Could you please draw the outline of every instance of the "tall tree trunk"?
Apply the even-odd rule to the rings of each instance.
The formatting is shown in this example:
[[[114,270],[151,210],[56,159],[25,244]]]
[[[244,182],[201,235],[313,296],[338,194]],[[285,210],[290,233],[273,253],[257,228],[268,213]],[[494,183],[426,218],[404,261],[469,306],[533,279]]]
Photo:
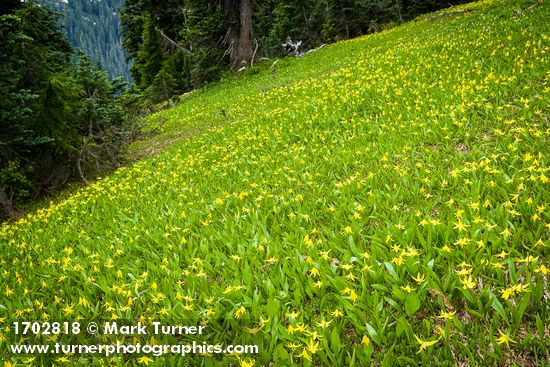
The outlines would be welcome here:
[[[11,217],[12,211],[13,210],[12,201],[10,197],[4,192],[0,192],[0,204],[2,211],[0,215],[0,218],[4,217],[6,218]]]
[[[237,57],[238,44],[239,38],[239,34],[237,26],[230,26],[228,29],[224,40],[227,44],[227,49],[224,55],[229,55],[230,59],[230,64],[233,65],[235,64]],[[234,3],[234,0],[224,0],[224,6],[225,12],[224,23],[232,24],[234,20],[239,20],[237,7]]]
[[[250,0],[240,0],[239,11],[239,18],[240,22],[238,42],[235,52],[231,54],[232,58],[231,63],[236,66],[245,65],[250,65],[253,53],[252,44],[252,6]]]

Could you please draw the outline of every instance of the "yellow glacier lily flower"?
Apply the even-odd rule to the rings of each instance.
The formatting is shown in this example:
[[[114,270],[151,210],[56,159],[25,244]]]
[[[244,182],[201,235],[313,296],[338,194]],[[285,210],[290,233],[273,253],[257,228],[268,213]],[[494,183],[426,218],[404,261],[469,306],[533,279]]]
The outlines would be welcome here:
[[[418,354],[424,350],[425,349],[437,343],[441,339],[437,339],[432,341],[425,341],[421,340],[418,336],[414,335],[415,337],[415,338],[420,345],[419,349],[416,354]]]
[[[496,339],[497,343],[500,344],[506,344],[507,348],[510,348],[509,343],[516,343],[516,342],[512,340],[510,336],[508,334],[504,334],[500,329],[498,331],[500,335],[500,337]]]

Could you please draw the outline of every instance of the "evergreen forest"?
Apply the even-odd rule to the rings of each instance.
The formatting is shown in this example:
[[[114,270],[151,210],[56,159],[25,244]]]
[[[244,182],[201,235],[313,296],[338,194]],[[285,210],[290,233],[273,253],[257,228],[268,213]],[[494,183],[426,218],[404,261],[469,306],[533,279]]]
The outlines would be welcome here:
[[[121,76],[127,81],[130,81],[129,69],[124,50],[121,48],[122,41],[120,19],[120,8],[123,0],[85,0],[38,0],[37,3],[49,7],[62,15],[58,24],[66,34],[71,45],[85,53],[94,63],[100,63],[108,73],[110,79]]]
[[[327,44],[375,32],[395,26],[420,14],[449,6],[448,1],[442,0],[153,0],[124,0],[122,11],[122,25],[123,45],[133,63],[131,74],[137,87],[144,92],[154,101],[164,100],[172,96],[195,89],[206,83],[218,80],[227,68],[239,69],[250,66],[261,60],[287,56],[299,56],[308,51]],[[455,5],[465,1],[459,0]]]

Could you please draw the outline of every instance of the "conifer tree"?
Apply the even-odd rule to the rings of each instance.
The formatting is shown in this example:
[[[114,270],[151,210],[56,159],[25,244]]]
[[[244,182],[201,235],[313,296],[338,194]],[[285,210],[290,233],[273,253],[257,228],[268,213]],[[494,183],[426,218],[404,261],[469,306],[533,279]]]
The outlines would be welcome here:
[[[101,149],[96,149],[94,154],[105,151],[105,147],[115,141],[115,134],[107,134],[107,127],[122,126],[121,104],[118,100],[121,89],[119,81],[109,82],[104,71],[85,72],[90,61],[80,54],[80,67],[73,62],[76,57],[66,37],[57,27],[58,16],[48,8],[30,2],[14,8],[8,13],[0,16],[0,216],[10,215],[13,208],[13,202],[29,196],[34,196],[63,184],[76,173],[75,164],[86,141],[93,140]]]
[[[161,44],[160,34],[150,16],[145,18],[143,33],[143,38],[136,59],[136,63],[133,71],[133,75],[136,79],[138,86],[145,88],[152,84],[158,72],[161,70],[164,57]]]

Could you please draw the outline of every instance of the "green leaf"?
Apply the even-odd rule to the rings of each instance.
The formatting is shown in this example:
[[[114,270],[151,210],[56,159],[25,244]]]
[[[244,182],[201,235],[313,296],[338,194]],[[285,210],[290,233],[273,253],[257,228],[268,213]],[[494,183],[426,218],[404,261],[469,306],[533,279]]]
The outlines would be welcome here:
[[[530,294],[528,293],[524,295],[522,299],[512,313],[514,328],[515,331],[518,328],[524,313],[526,309],[529,304]]]
[[[381,341],[380,337],[375,329],[368,323],[366,323],[367,332],[372,340],[379,346],[381,346]]]
[[[420,307],[421,302],[417,294],[415,293],[409,293],[406,298],[405,302],[405,306],[406,312],[409,317],[413,315],[417,312]]]
[[[279,312],[279,302],[273,298],[268,301],[266,308],[268,315],[271,317],[277,316]]]
[[[384,264],[388,272],[395,280],[399,280],[399,277],[394,268],[393,264],[389,263],[390,262],[385,262]]]
[[[389,292],[389,288],[388,288],[385,286],[381,284],[372,284],[371,287],[377,290],[385,292]]]
[[[434,269],[433,268],[435,262],[434,259],[432,259],[427,263],[427,267],[430,269]]]
[[[467,312],[472,315],[480,319],[484,319],[484,316],[480,313],[472,309],[468,308],[466,308]]]
[[[508,317],[504,309],[504,308],[497,298],[497,297],[492,294],[491,293],[492,300],[491,307],[507,322],[509,322]]]
[[[336,354],[338,354],[340,350],[341,346],[340,339],[340,334],[337,328],[334,328],[331,334],[331,350]]]
[[[463,289],[462,292],[462,293],[468,302],[472,304],[477,304],[476,301],[473,296],[471,292],[467,289]]]
[[[410,326],[404,316],[401,316],[397,321],[396,329],[397,335],[398,337],[402,335],[404,332],[408,332],[408,331],[410,328]]]
[[[384,297],[384,298],[389,305],[397,309],[399,308],[399,304],[395,301],[392,299],[388,297]]]
[[[536,316],[536,324],[539,336],[539,338],[543,338],[545,334],[545,329],[544,324],[542,321],[542,320],[538,314]]]
[[[288,359],[289,355],[283,345],[278,345],[275,349],[273,356],[273,359],[275,362],[284,360]]]

